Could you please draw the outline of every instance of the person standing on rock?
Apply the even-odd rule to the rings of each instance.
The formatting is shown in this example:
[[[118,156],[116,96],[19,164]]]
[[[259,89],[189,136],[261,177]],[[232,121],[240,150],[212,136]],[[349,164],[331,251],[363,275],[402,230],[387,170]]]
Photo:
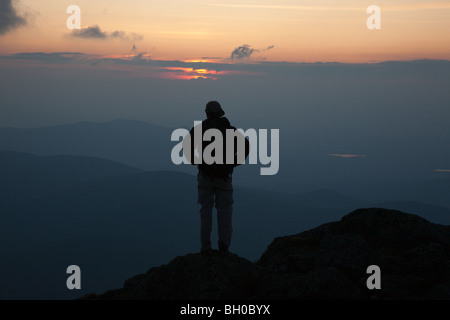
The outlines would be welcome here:
[[[191,164],[198,166],[198,201],[200,205],[200,231],[201,253],[211,252],[212,213],[215,205],[217,211],[218,237],[218,250],[223,253],[228,253],[231,240],[232,232],[233,193],[232,176],[235,167],[244,163],[250,151],[249,140],[230,124],[219,102],[211,101],[206,104],[205,112],[207,119],[192,128],[183,141],[183,151],[185,156]]]

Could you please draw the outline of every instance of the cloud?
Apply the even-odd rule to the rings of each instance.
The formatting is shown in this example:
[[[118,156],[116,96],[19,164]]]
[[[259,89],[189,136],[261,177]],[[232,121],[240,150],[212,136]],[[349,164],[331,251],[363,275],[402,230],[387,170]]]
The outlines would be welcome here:
[[[71,34],[73,37],[88,38],[100,39],[104,39],[107,37],[107,33],[103,32],[99,27],[100,26],[94,25],[96,26],[91,26],[86,28],[78,29],[73,30]]]
[[[78,52],[54,52],[50,53],[40,52],[23,52],[21,53],[17,53],[10,55],[0,56],[0,59],[11,60],[22,60],[37,61],[49,63],[53,63],[70,62],[75,61],[82,60],[86,58],[85,54]]]
[[[450,61],[444,60],[431,60],[397,61],[369,64],[321,63],[309,63],[257,61],[253,63],[247,63],[243,60],[239,60],[234,63],[222,59],[218,61],[186,60],[162,60],[154,59],[147,51],[135,44],[130,44],[128,53],[103,56],[86,54],[74,52],[25,52],[8,55],[0,55],[0,61],[3,65],[20,63],[20,61],[38,61],[44,64],[75,64],[79,66],[83,64],[120,70],[127,70],[150,76],[162,76],[168,72],[179,75],[200,76],[195,70],[213,70],[217,72],[210,77],[219,78],[238,75],[242,77],[285,77],[293,81],[304,81],[308,84],[312,81],[322,81],[322,75],[326,74],[329,79],[336,79],[336,81],[363,81],[372,75],[374,68],[387,77],[402,79],[412,74],[419,79],[425,78],[445,83],[449,82],[450,66]],[[350,154],[329,154],[328,156],[344,158],[366,157],[366,155]],[[350,72],[354,66],[358,66],[358,73]],[[190,74],[183,70],[194,70]]]
[[[245,44],[243,45],[238,47],[233,50],[231,54],[231,60],[242,60],[250,58],[251,55],[255,52],[262,52],[270,50],[274,48],[276,46],[272,45],[271,45],[263,49],[261,49],[251,48],[249,44]],[[262,58],[263,61],[266,58]]]
[[[130,51],[130,52],[134,55],[130,58],[135,61],[138,60],[144,60],[147,62],[148,59],[146,58],[147,52],[143,51],[139,51],[135,44],[134,43]]]
[[[144,51],[137,53],[133,58],[133,60],[144,60],[148,61],[145,59],[143,59],[144,57],[147,53]]]
[[[129,41],[139,41],[143,39],[143,36],[139,34],[133,32],[128,34],[122,31],[115,31],[110,34],[111,39],[112,38],[118,38]]]
[[[244,44],[244,45],[238,47],[233,50],[231,54],[231,60],[236,60],[247,59],[255,52],[259,52],[259,50],[257,49],[251,48],[248,44]]]
[[[330,156],[344,158],[348,158],[361,157],[365,157],[368,155],[364,155],[350,154],[327,154]]]
[[[80,38],[89,39],[107,39],[116,38],[129,41],[139,41],[143,39],[142,35],[135,33],[131,33],[127,34],[126,32],[117,30],[109,33],[101,30],[98,25],[91,26],[79,29],[76,29],[71,32],[71,36]]]
[[[0,35],[3,35],[10,31],[11,31],[21,26],[26,24],[26,19],[18,15],[15,9],[12,5],[12,0],[0,0]]]

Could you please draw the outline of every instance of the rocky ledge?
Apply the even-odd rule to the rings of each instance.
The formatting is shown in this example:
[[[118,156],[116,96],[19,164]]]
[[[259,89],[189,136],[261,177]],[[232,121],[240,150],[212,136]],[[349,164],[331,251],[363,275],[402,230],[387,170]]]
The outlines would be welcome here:
[[[222,255],[216,251],[203,255],[199,253],[177,257],[165,265],[152,268],[148,272],[126,280],[123,288],[106,292],[102,294],[90,294],[84,299],[179,299],[183,300],[252,299],[450,299],[450,227],[431,223],[418,216],[397,211],[378,208],[358,209],[344,216],[340,221],[328,223],[308,231],[293,235],[275,238],[257,262],[251,262],[234,254]],[[367,281],[371,274],[366,270],[371,264],[380,268],[379,278],[380,289],[368,289]]]

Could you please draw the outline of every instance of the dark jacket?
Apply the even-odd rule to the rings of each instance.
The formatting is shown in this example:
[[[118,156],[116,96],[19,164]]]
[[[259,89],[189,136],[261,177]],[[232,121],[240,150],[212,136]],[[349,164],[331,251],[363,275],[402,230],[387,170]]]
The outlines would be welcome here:
[[[236,130],[236,128],[230,124],[229,120],[225,117],[218,118],[212,118],[202,121],[202,138],[206,130],[214,128],[217,129],[222,133],[223,149],[223,157],[222,164],[215,163],[211,164],[206,164],[202,156],[202,163],[198,164],[198,168],[200,173],[217,177],[224,177],[222,178],[230,177],[235,167],[241,164],[237,160],[237,138],[235,138],[234,145],[234,160],[233,164],[226,164],[226,147],[227,143],[226,138],[226,130],[231,129]],[[191,141],[191,145],[190,147],[191,155],[190,159],[195,159],[195,149],[200,150],[199,146],[195,144],[194,128],[190,129]],[[244,159],[246,159],[250,151],[250,147],[248,139],[244,137],[245,145],[245,155]],[[202,141],[202,147],[201,145],[202,154],[206,147],[214,141],[214,137],[211,141]],[[195,165],[194,160],[190,163]],[[212,156],[216,155],[213,152]]]

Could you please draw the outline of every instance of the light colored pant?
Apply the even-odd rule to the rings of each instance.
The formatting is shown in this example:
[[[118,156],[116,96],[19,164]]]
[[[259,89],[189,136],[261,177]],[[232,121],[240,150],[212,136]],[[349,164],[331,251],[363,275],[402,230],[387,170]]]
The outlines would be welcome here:
[[[201,205],[200,212],[200,230],[201,249],[211,249],[212,216],[213,207],[215,206],[217,210],[217,214],[218,234],[219,242],[227,246],[230,246],[232,231],[232,217],[233,195],[233,190],[231,178],[226,179],[216,177],[206,176],[199,173],[198,178],[198,201]]]

